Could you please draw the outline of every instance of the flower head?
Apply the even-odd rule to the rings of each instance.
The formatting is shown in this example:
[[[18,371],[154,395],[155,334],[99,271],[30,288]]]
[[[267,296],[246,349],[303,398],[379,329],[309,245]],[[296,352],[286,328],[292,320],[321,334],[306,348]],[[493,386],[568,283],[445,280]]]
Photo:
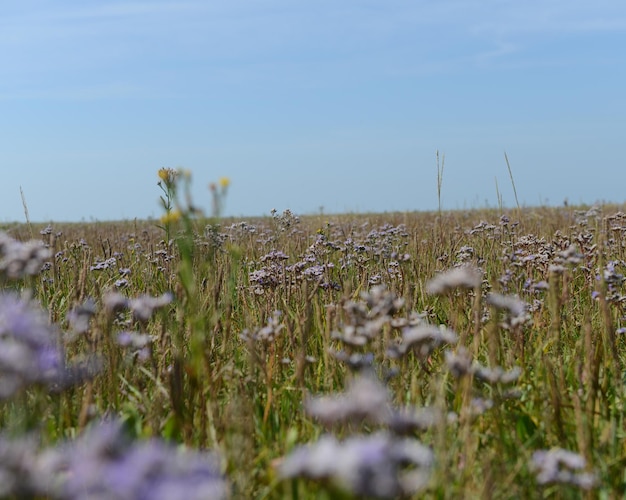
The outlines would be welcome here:
[[[166,213],[161,216],[160,221],[163,224],[169,224],[177,222],[182,217],[182,213],[180,209],[176,209],[174,210],[170,210],[166,211]]]
[[[331,435],[324,435],[315,443],[298,447],[279,464],[279,473],[283,478],[306,477],[316,480],[329,480],[338,487],[359,497],[395,498],[416,493],[427,485],[433,460],[433,452],[415,439],[397,439],[387,433],[381,432],[367,436],[354,436],[341,442]]]
[[[26,276],[36,275],[40,272],[45,261],[51,257],[51,251],[45,247],[41,241],[34,240],[23,243],[12,238],[4,232],[0,232],[0,274],[4,274],[11,279],[20,279]]]
[[[158,173],[158,177],[163,181],[168,188],[174,185],[178,176],[178,171],[174,169],[170,168],[164,168],[159,169]]]
[[[478,269],[468,266],[460,266],[462,267],[453,268],[438,275],[431,279],[426,285],[426,289],[429,294],[436,295],[441,295],[449,292],[454,289],[459,288],[474,289],[481,285],[482,275]]]
[[[586,466],[586,461],[584,457],[574,452],[560,448],[555,448],[548,450],[538,450],[533,453],[531,460],[531,466],[536,473],[536,479],[539,484],[553,484],[557,483],[566,484],[571,484],[586,489],[590,489],[596,484],[597,480],[595,475],[587,472],[583,472]]]
[[[53,326],[48,323],[46,314],[30,301],[13,294],[0,295],[0,400],[10,398],[18,392],[34,384],[42,384],[54,390],[59,390],[80,380],[93,376],[97,370],[96,366],[89,365],[72,367],[65,367],[63,355],[57,344],[57,332]]]
[[[220,472],[218,458],[212,453],[178,449],[156,439],[142,442],[133,442],[127,439],[119,422],[104,422],[91,428],[75,441],[50,450],[42,455],[42,476],[48,479],[48,484],[41,484],[47,494],[53,493],[55,498],[77,499],[90,498],[144,499],[165,500],[171,498],[202,499],[228,499],[228,484]]]
[[[359,375],[349,384],[347,390],[342,394],[309,398],[305,404],[306,412],[321,422],[327,425],[349,422],[357,423],[366,421],[372,423],[386,423],[391,417],[392,410],[388,391],[380,382],[370,375]]]

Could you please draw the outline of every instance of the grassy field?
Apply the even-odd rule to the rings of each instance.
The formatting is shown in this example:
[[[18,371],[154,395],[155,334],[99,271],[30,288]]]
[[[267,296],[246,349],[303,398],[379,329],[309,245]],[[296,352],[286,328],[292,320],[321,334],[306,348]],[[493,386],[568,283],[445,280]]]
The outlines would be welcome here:
[[[198,218],[187,208],[175,213],[172,204],[161,222],[140,222],[6,226],[0,246],[3,292],[0,304],[0,483],[0,496],[27,498],[403,498],[620,498],[626,493],[624,423],[624,292],[626,216],[620,206],[543,208],[514,210],[298,217],[288,211],[249,221]]]

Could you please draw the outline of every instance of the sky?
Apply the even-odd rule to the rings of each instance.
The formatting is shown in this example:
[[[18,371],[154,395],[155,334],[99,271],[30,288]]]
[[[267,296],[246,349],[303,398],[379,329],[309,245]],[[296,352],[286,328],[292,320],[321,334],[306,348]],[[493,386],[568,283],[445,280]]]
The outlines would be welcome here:
[[[295,214],[388,212],[438,209],[465,209],[516,205],[506,153],[521,206],[624,202],[626,195],[626,2],[615,0],[315,0],[160,0],[132,1],[7,0],[0,5],[0,222],[25,221],[23,199],[33,222],[130,220],[161,216],[157,170],[162,167],[188,169],[192,174],[194,203],[210,213],[211,199],[208,184],[224,176],[231,180],[224,214],[244,217],[291,209]],[[437,187],[437,153],[443,168],[440,200]]]

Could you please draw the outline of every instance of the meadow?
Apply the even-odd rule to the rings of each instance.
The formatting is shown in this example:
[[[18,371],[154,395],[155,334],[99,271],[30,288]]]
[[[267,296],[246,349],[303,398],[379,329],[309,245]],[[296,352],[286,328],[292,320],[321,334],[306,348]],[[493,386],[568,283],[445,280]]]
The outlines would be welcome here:
[[[621,206],[498,209],[421,213],[299,216],[287,210],[246,221],[197,215],[172,178],[162,177],[164,216],[161,220],[110,223],[5,225],[0,240],[0,492],[1,498],[290,498],[617,498],[626,494],[624,423],[625,303],[624,286],[626,217]]]

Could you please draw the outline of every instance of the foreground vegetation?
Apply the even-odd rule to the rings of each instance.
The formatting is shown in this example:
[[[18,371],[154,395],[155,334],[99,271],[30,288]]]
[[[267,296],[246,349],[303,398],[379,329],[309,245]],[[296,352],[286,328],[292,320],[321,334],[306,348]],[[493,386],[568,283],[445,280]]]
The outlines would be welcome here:
[[[254,221],[207,220],[171,206],[161,223],[139,222],[7,227],[0,248],[4,293],[0,302],[0,424],[5,431],[0,446],[2,496],[73,498],[153,498],[197,485],[185,498],[349,498],[353,496],[451,498],[539,498],[620,497],[626,493],[624,427],[625,300],[623,293],[626,217],[618,206],[398,214],[298,217],[287,211]],[[166,470],[173,475],[167,488],[149,489]],[[61,354],[51,366],[40,368],[43,351]],[[55,341],[23,340],[34,328]],[[32,239],[42,240],[44,246],[19,244]],[[192,460],[182,449],[197,450]],[[98,473],[85,472],[91,462]]]

